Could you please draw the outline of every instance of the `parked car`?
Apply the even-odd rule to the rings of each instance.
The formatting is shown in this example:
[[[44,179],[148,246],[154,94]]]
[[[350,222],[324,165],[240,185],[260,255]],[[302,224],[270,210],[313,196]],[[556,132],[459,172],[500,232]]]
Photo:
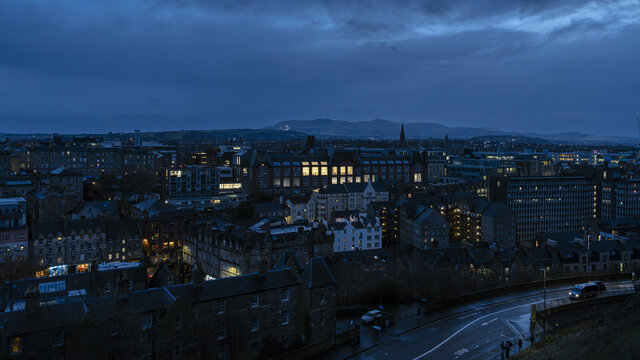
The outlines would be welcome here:
[[[373,323],[375,319],[381,317],[383,313],[379,310],[371,310],[364,314],[361,318],[361,322],[364,324],[369,324]]]
[[[578,284],[569,292],[569,296],[571,300],[578,300],[597,296],[599,289],[597,284],[591,283],[586,283],[582,284]]]
[[[606,285],[601,281],[591,281],[588,283],[594,284],[598,286],[598,290],[601,291],[602,291],[606,290]]]

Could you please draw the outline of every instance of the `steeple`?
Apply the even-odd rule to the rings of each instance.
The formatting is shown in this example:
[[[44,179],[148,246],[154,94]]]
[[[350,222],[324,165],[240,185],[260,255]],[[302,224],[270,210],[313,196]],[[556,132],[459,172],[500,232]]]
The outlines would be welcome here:
[[[446,133],[445,136],[444,141],[444,145],[445,153],[449,153],[447,152],[448,148],[448,141],[449,143],[448,133]]]
[[[404,125],[403,122],[401,126],[400,139],[400,145],[402,146],[406,145],[406,139],[404,129]]]

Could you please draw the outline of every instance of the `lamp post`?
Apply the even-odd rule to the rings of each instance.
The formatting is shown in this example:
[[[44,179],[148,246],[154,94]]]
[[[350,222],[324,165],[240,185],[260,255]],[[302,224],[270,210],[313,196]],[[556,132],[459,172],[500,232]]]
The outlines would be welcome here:
[[[590,281],[590,274],[591,270],[590,261],[590,244],[591,234],[587,234],[587,280]]]
[[[546,312],[546,275],[547,269],[543,268],[539,270],[544,272],[543,273],[543,307]],[[546,337],[546,322],[542,316],[543,322],[543,341]]]
[[[543,271],[543,289],[544,287],[543,296],[543,301],[545,311],[546,309],[546,275],[547,269],[545,268],[543,268],[538,270]]]

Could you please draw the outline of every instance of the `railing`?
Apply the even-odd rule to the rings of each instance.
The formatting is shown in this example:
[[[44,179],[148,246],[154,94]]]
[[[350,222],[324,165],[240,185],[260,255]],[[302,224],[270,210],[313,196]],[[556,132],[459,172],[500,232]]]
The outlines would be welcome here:
[[[566,296],[550,299],[540,302],[536,304],[536,311],[543,311],[557,307],[562,306],[582,300],[574,300],[570,298],[568,294]],[[598,291],[595,298],[602,298],[623,295],[632,294],[636,292],[633,286],[629,287],[619,288],[613,289],[609,289],[602,291]],[[587,298],[590,299],[595,299],[593,298]]]

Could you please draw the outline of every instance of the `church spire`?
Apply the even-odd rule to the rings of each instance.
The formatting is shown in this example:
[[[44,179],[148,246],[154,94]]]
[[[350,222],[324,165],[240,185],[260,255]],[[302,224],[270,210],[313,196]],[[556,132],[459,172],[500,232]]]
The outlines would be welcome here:
[[[401,146],[407,145],[406,144],[406,139],[404,129],[404,124],[402,123],[401,127],[400,138],[400,142]]]

